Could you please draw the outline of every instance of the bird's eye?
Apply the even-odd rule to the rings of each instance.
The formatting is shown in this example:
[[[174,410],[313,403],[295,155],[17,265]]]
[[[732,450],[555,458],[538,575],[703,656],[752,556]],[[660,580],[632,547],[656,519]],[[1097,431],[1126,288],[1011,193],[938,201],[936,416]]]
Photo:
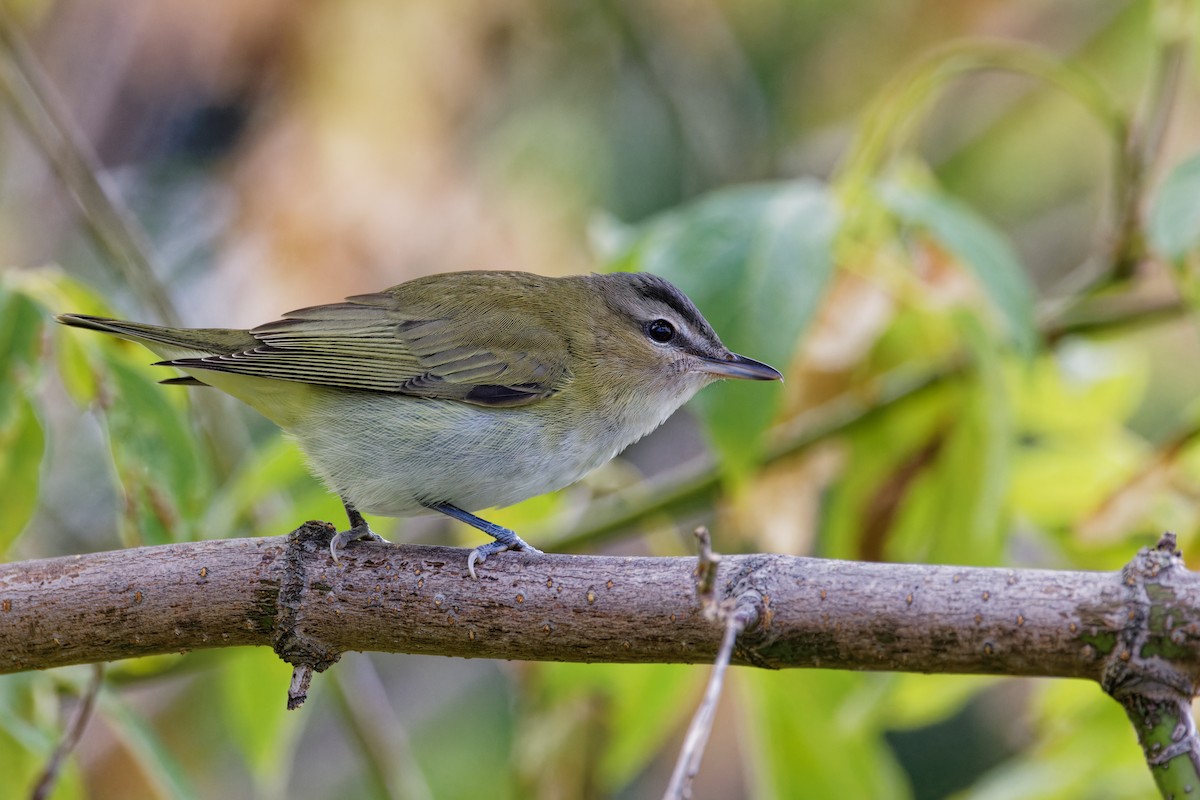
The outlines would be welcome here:
[[[649,338],[655,342],[662,344],[668,343],[675,337],[676,333],[675,327],[669,322],[663,319],[656,319],[646,325],[646,333]]]

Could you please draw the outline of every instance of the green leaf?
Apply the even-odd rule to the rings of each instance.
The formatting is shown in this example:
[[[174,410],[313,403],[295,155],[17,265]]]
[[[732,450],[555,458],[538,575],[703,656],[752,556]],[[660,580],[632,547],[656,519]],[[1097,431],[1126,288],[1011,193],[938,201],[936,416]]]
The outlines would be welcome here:
[[[909,673],[894,673],[886,675],[888,690],[876,711],[880,720],[891,729],[917,728],[931,725],[944,720],[962,709],[968,701],[985,689],[995,685],[1001,679],[990,676],[966,675],[940,675],[934,676]]]
[[[802,334],[816,313],[833,270],[832,243],[840,219],[835,202],[825,185],[806,181],[781,184],[765,184],[723,190],[647,223],[632,249],[611,264],[616,268],[653,272],[672,281],[694,300],[728,347],[735,351],[786,370]],[[762,436],[771,422],[781,395],[777,389],[734,380],[701,392],[698,406],[729,474],[745,474],[756,462]]]
[[[79,407],[86,407],[97,401],[101,382],[94,370],[87,348],[81,344],[81,339],[72,332],[60,331],[56,339],[56,361],[60,377],[70,397]]]
[[[0,677],[0,797],[23,797],[28,795],[33,782],[56,744],[53,733],[34,722],[33,696],[35,683],[48,684],[51,678],[45,673],[20,673]]]
[[[0,284],[1,291],[6,283],[16,296],[22,297],[34,311],[36,324],[31,326],[27,312],[24,319],[15,318],[6,308],[0,317],[0,326],[10,326],[30,333],[35,339],[47,325],[53,335],[60,375],[69,393],[78,405],[85,406],[96,400],[99,382],[87,355],[96,352],[99,337],[80,335],[78,331],[69,331],[66,327],[49,323],[51,315],[66,311],[102,315],[111,314],[110,310],[96,294],[82,284],[52,268],[13,271],[4,276]],[[0,342],[0,354],[6,353],[10,347]]]
[[[4,486],[4,501],[0,503],[0,554],[5,553],[31,519],[37,505],[40,469],[45,449],[45,437],[42,425],[31,402],[23,395],[12,399],[7,419],[0,419],[0,486]]]
[[[158,543],[185,539],[208,493],[212,474],[203,469],[198,442],[192,432],[182,403],[172,402],[167,388],[161,386],[139,366],[134,366],[114,348],[105,348],[106,371],[114,381],[113,399],[104,416],[115,463],[124,488],[139,510],[138,524],[147,542]]]
[[[913,485],[888,540],[887,556],[894,560],[957,564],[1000,564],[1008,525],[1006,509],[1013,434],[1013,404],[1005,385],[1000,356],[976,317],[961,311],[955,315],[960,336],[974,360],[975,369],[957,387],[956,398],[944,419],[946,434],[932,465]]]
[[[1150,376],[1145,353],[1117,342],[1071,339],[1021,370],[1012,364],[1007,372],[1008,393],[1015,398],[1015,425],[1022,443],[1014,451],[1009,502],[1012,509],[1033,524],[1048,528],[1072,527],[1093,514],[1106,497],[1127,483],[1145,465],[1150,447],[1124,424],[1144,398]]]
[[[1038,338],[1034,316],[1034,290],[1025,271],[1012,247],[1001,233],[964,203],[947,195],[894,182],[887,182],[880,187],[880,196],[887,207],[903,222],[924,229],[973,273],[990,301],[1004,319],[1009,334],[1020,351],[1028,355],[1034,351]]]
[[[34,302],[19,292],[5,292],[0,286],[0,416],[4,415],[6,407],[12,402],[14,393],[20,392],[23,386],[29,384],[36,373],[40,360],[40,344],[44,321],[44,314]]]
[[[976,317],[960,311],[954,315],[955,328],[977,361],[974,371],[910,398],[859,424],[846,436],[848,461],[829,493],[819,554],[837,558],[882,558],[888,560],[964,564],[994,564],[1000,561],[1007,528],[1007,509],[1014,417],[1000,358]]]
[[[37,301],[26,294],[19,273],[0,273],[0,486],[4,487],[4,502],[0,504],[0,554],[4,554],[28,523],[36,508],[41,466],[45,450],[45,432],[35,409],[33,396],[44,354],[42,345],[47,315]]]
[[[738,674],[738,685],[746,699],[742,734],[750,740],[750,746],[741,748],[753,767],[747,771],[752,781],[751,796],[763,798],[907,798],[910,794],[907,780],[884,741],[874,720],[858,715],[845,715],[843,708],[857,706],[856,697],[862,690],[875,694],[868,677],[852,673],[821,670],[799,670],[770,673],[756,670]]]
[[[226,651],[221,664],[221,682],[224,701],[219,705],[226,721],[230,739],[238,745],[238,752],[246,761],[251,773],[260,787],[268,786],[287,770],[287,763],[303,726],[298,724],[285,725],[287,711],[282,692],[273,690],[288,685],[292,669],[269,648],[257,647]]]
[[[854,559],[863,557],[864,536],[879,522],[879,498],[887,494],[881,487],[890,482],[905,461],[919,460],[918,452],[942,434],[948,419],[952,419],[959,394],[957,386],[947,384],[927,391],[857,425],[846,438],[849,446],[846,466],[828,494],[828,506],[824,516],[824,527],[816,554],[824,557]]]
[[[318,519],[337,524],[344,522],[344,512],[337,496],[315,478],[307,468],[303,454],[293,439],[273,434],[269,438],[248,452],[233,476],[212,492],[206,503],[203,519],[198,528],[202,535],[223,538],[234,535],[239,526],[254,525],[254,534],[280,533],[295,527],[305,520]],[[386,535],[384,520],[371,520],[375,530]]]
[[[44,322],[44,313],[34,301],[19,292],[5,292],[0,295],[0,354],[4,354],[4,359],[0,363],[6,372],[11,371],[17,364],[28,365],[35,364],[40,353],[38,345]]]
[[[31,721],[28,713],[16,706],[25,704],[30,687],[18,676],[4,676],[0,681],[0,797],[11,798],[27,797],[44,769],[62,734],[61,726],[66,720],[57,720],[49,725],[38,725]],[[54,785],[53,800],[65,800],[86,797],[77,758],[71,757],[65,761]],[[57,710],[58,699],[55,693],[52,703]],[[10,685],[12,691],[2,691],[6,683]]]
[[[1149,237],[1153,248],[1170,260],[1178,261],[1200,247],[1200,154],[1196,154],[1173,169],[1160,188],[1150,215],[1149,228]]]

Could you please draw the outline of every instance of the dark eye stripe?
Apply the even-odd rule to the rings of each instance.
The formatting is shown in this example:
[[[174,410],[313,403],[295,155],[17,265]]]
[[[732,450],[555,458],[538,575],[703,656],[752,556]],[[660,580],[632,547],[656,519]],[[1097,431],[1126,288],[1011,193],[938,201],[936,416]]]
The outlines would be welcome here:
[[[707,324],[689,300],[677,289],[662,279],[646,273],[641,273],[637,275],[644,280],[638,288],[640,294],[647,299],[659,302],[677,312],[683,320],[689,324],[693,329],[702,330],[706,328]]]

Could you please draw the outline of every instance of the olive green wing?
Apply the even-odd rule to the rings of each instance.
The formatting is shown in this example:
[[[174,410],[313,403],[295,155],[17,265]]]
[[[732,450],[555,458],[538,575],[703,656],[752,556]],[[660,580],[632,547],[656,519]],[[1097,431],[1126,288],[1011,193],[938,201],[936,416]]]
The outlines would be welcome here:
[[[561,337],[522,314],[473,302],[462,314],[442,306],[407,304],[393,291],[349,298],[346,302],[300,309],[249,331],[258,345],[231,353],[161,362],[178,368],[211,370],[333,387],[453,400],[485,406],[519,406],[550,397],[572,379]]]

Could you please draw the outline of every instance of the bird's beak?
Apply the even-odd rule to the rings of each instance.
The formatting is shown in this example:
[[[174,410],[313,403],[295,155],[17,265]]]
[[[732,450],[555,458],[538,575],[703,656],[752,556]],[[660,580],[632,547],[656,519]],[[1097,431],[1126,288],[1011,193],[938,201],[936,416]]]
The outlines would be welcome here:
[[[779,371],[768,365],[740,355],[729,353],[723,358],[703,357],[700,370],[724,378],[755,380],[783,380],[783,376]]]

